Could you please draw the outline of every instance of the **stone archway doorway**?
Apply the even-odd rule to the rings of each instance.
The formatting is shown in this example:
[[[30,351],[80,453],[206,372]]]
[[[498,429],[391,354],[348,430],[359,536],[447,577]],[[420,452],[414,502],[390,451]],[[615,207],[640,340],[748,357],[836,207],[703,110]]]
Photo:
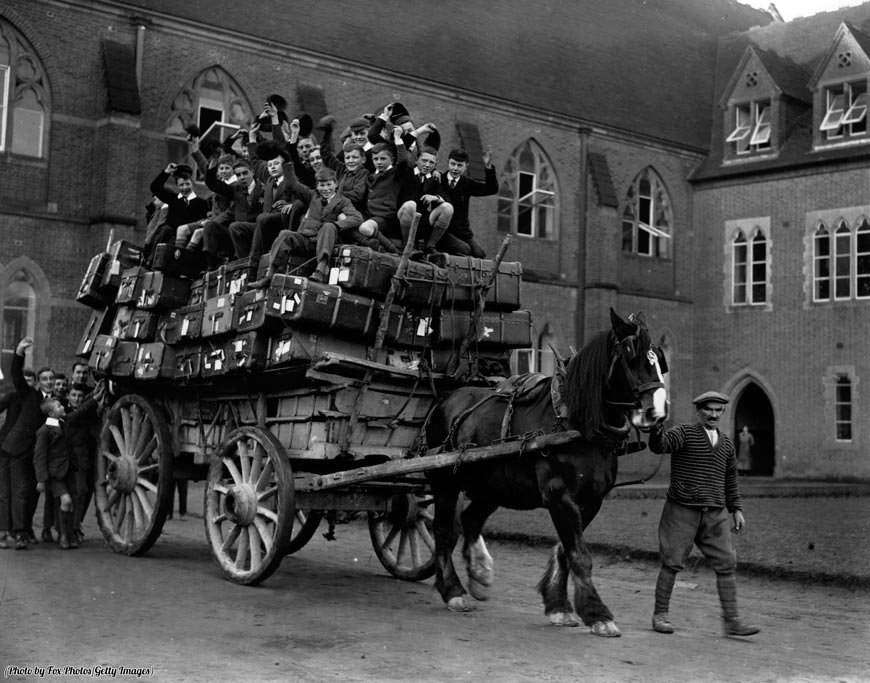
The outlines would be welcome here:
[[[734,403],[733,422],[733,438],[739,453],[740,443],[740,432],[745,425],[753,437],[750,466],[746,474],[757,476],[773,476],[775,467],[775,440],[774,417],[772,406],[766,394],[758,384],[750,381],[742,390]]]

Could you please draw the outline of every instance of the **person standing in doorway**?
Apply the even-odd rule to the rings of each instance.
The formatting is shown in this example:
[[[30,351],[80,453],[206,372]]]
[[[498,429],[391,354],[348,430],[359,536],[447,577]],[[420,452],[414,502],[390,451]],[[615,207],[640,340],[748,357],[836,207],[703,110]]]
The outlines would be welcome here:
[[[738,436],[738,444],[737,467],[739,475],[748,475],[752,469],[752,449],[755,444],[755,440],[747,425],[744,425],[741,430]]]

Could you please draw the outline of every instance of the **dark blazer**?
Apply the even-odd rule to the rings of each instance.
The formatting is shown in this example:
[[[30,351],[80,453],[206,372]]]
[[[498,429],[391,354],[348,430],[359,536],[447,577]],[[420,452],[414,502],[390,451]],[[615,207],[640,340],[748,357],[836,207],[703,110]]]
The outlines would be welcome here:
[[[64,421],[64,430],[69,448],[76,468],[83,471],[89,471],[91,467],[92,455],[96,450],[96,440],[93,433],[94,426],[99,424],[98,402],[92,397],[84,400],[80,407],[68,413]]]
[[[33,450],[36,438],[36,432],[44,422],[45,418],[40,407],[43,399],[42,392],[28,385],[23,375],[24,356],[14,353],[10,371],[17,392],[22,402],[21,411],[15,423],[7,433],[1,448],[12,456],[22,455]]]
[[[367,192],[366,213],[367,217],[375,216],[394,219],[398,208],[398,199],[409,168],[409,157],[405,145],[398,145],[396,155],[396,161],[390,169],[379,174],[375,173],[369,175],[367,179]]]
[[[196,222],[207,217],[210,206],[207,200],[200,197],[195,197],[188,203],[182,198],[178,197],[178,193],[169,189],[164,186],[169,179],[169,175],[162,170],[150,184],[150,192],[169,206],[166,221],[167,225],[174,229],[182,225]]]
[[[305,201],[299,197],[294,193],[295,171],[292,161],[282,164],[283,178],[280,184],[276,184],[275,179],[269,174],[266,162],[256,156],[257,143],[253,141],[249,143],[250,160],[254,169],[254,176],[263,183],[263,213],[273,213],[277,210],[272,207],[276,201],[285,200],[288,204],[298,199],[301,203]]]
[[[262,182],[255,179],[253,191],[249,194],[246,187],[242,187],[239,183],[229,185],[217,177],[217,167],[208,167],[205,177],[206,184],[217,196],[232,202],[234,213],[232,221],[250,222],[255,221],[257,216],[263,212],[264,186]]]
[[[0,397],[0,412],[5,412],[5,417],[2,428],[0,428],[0,445],[8,433],[12,428],[19,417],[23,403],[17,391],[13,390]]]
[[[498,193],[498,183],[494,167],[487,167],[485,171],[485,182],[480,182],[465,176],[459,178],[454,189],[449,187],[449,176],[446,172],[441,175],[441,186],[440,195],[453,205],[454,213],[447,231],[464,240],[471,239],[473,235],[468,218],[470,197],[490,196]]]
[[[37,481],[45,482],[51,479],[63,479],[74,467],[73,455],[62,427],[44,424],[37,430],[34,452],[34,467]]]

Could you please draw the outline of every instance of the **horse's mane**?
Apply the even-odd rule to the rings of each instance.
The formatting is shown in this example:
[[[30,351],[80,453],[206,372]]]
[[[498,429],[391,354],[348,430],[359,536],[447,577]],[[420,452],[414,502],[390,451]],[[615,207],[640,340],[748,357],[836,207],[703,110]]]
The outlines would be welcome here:
[[[576,428],[587,437],[596,434],[605,421],[604,410],[604,392],[611,359],[610,354],[613,335],[609,330],[597,334],[576,354],[568,362],[563,396],[568,410],[568,419],[572,427]]]

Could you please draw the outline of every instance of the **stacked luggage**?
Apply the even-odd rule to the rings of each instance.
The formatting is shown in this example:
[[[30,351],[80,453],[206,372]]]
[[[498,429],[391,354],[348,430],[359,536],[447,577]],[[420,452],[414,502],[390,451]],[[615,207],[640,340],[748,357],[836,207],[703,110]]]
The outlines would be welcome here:
[[[162,380],[190,383],[285,367],[306,366],[325,358],[342,358],[377,363],[410,372],[424,370],[439,374],[454,366],[461,349],[469,359],[486,356],[503,358],[513,349],[531,346],[531,313],[520,310],[521,265],[472,258],[435,254],[428,260],[411,260],[393,291],[392,304],[387,304],[388,295],[402,257],[359,246],[340,246],[335,251],[328,284],[308,279],[314,265],[305,259],[295,259],[263,289],[247,289],[251,263],[245,258],[205,272],[198,253],[168,245],[158,245],[151,270],[141,266],[141,247],[121,240],[93,258],[76,298],[94,310],[76,351],[97,373],[117,379]],[[492,282],[480,311],[479,285],[492,278]],[[258,263],[260,278],[267,268],[268,254]],[[375,344],[379,327],[383,327],[383,342]]]

